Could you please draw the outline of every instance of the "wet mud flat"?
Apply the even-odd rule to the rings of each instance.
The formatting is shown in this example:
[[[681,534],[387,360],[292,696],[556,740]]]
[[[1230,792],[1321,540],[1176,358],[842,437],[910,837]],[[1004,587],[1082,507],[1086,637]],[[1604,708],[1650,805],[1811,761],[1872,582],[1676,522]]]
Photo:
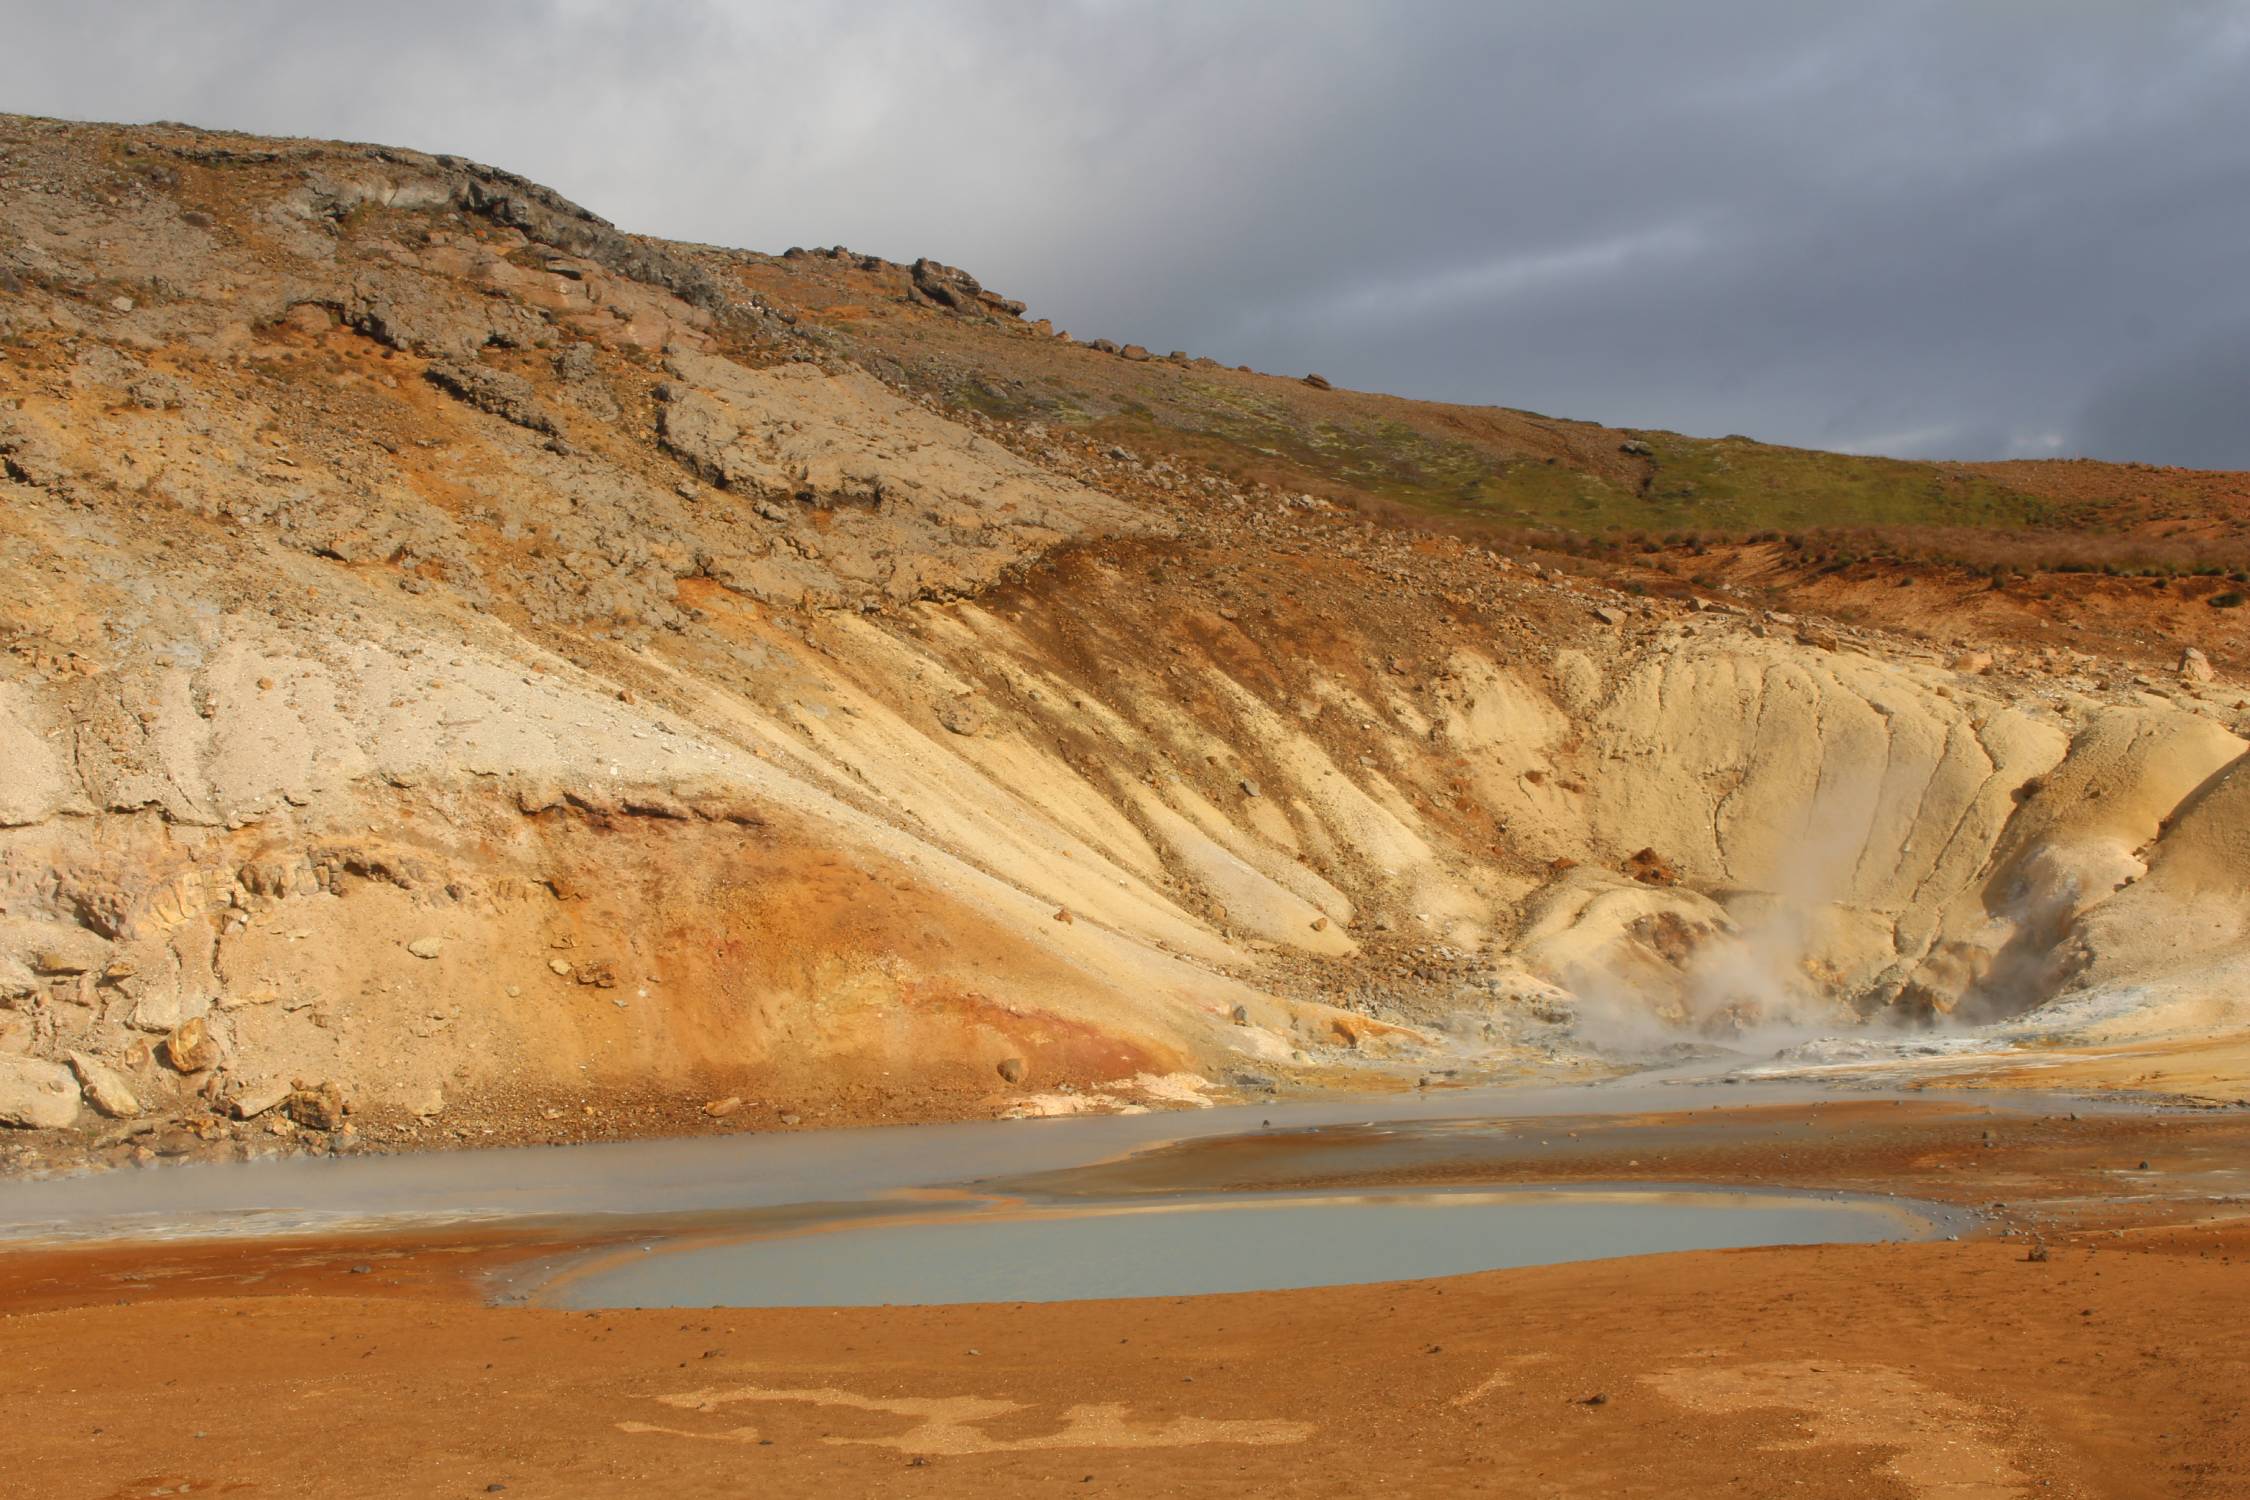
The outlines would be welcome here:
[[[8,1183],[0,1198],[0,1244],[12,1239],[104,1239],[281,1234],[431,1225],[755,1211],[808,1203],[841,1203],[1058,1172],[1210,1139],[1257,1133],[1587,1115],[1631,1119],[1676,1112],[1722,1092],[1694,1080],[1645,1075],[1596,1085],[1456,1089],[1316,1099],[1152,1114],[874,1128],[432,1153],[198,1163],[93,1172]],[[1730,1103],[1784,1105],[1836,1098],[1834,1088],[1779,1081],[1723,1090]]]
[[[1979,1209],[1988,1233],[2025,1233],[2109,1221],[2121,1212],[2149,1220],[2250,1205],[2250,1117],[2193,1110],[2151,1110],[2028,1095],[1867,1098],[1835,1096],[1736,1108],[1717,1104],[1649,1113],[1350,1122],[1177,1141],[1084,1166],[994,1179],[989,1189],[1060,1201],[1186,1193],[1306,1192],[1583,1183],[1725,1185],[1742,1189],[1815,1189],[1889,1200],[1919,1200]]]
[[[1876,1242],[1928,1237],[1974,1221],[1962,1211],[1831,1194],[1551,1187],[1500,1192],[1445,1190],[1409,1193],[1152,1195],[1139,1200],[1039,1206],[996,1200],[937,1213],[818,1220],[794,1226],[644,1243],[591,1258],[538,1288],[535,1301],[567,1308],[881,1306],[1179,1296],[1409,1280],[1592,1259],[1766,1245]]]
[[[1103,1159],[982,1174],[956,1190],[1056,1210],[1194,1195],[1485,1192],[1577,1183],[1596,1193],[1695,1182],[1750,1192],[1888,1193],[1977,1211],[1961,1238],[1703,1251],[1535,1266],[1424,1280],[1187,1297],[893,1307],[582,1310],[490,1303],[495,1277],[590,1255],[644,1253],[652,1221],[638,1214],[422,1224],[392,1231],[43,1245],[0,1251],[0,1495],[122,1496],[169,1488],[376,1495],[644,1495],[648,1493],[1083,1494],[1316,1494],[2217,1496],[2250,1493],[2249,1207],[2250,1125],[2231,1117],[2110,1114],[1945,1101],[1829,1100],[1734,1109],[1414,1122],[1353,1120],[1122,1145]],[[853,1214],[958,1212],[948,1193],[886,1188],[848,1201]],[[688,1212],[669,1227],[692,1237],[740,1208]]]

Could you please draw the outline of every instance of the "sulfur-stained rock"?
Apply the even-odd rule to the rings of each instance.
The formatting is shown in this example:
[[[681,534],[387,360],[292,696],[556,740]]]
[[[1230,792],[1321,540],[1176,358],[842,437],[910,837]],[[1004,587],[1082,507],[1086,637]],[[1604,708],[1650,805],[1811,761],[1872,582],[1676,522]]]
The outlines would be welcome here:
[[[325,1081],[318,1084],[294,1088],[284,1099],[282,1107],[287,1117],[296,1124],[307,1129],[332,1132],[342,1127],[347,1110],[341,1091],[334,1083]]]
[[[220,1048],[203,1018],[197,1017],[182,1023],[170,1032],[163,1044],[165,1060],[176,1070],[183,1073],[194,1073],[206,1071],[215,1066],[220,1059]]]

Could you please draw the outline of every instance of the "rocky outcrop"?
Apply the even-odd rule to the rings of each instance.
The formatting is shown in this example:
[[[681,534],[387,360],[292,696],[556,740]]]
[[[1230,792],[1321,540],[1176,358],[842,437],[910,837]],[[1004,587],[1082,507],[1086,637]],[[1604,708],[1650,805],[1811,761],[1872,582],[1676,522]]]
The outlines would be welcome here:
[[[938,307],[966,316],[1000,316],[1019,319],[1027,308],[1021,301],[1005,298],[984,288],[975,277],[965,271],[923,258],[915,261],[910,268],[907,292],[909,300]]]
[[[555,419],[542,408],[529,381],[522,376],[466,362],[447,361],[433,364],[423,372],[431,383],[473,407],[492,414],[525,429],[551,436],[560,433]]]
[[[761,503],[760,517],[799,527],[789,549],[840,588],[873,588],[895,599],[965,591],[992,581],[1003,570],[1066,541],[1160,529],[1168,524],[1081,485],[1060,478],[898,397],[861,372],[830,373],[807,363],[749,369],[726,360],[682,352],[666,362],[671,378],[658,387],[660,440],[702,479]],[[756,575],[776,569],[732,561],[712,575],[757,592]],[[816,542],[805,536],[801,507],[825,511]]]

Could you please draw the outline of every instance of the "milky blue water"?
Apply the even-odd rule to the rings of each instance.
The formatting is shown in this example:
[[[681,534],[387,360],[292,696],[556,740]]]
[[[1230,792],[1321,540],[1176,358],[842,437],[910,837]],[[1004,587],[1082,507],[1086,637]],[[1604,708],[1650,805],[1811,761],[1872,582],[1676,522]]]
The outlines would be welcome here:
[[[537,1301],[567,1307],[904,1305],[1189,1295],[1411,1279],[1565,1261],[1765,1245],[1879,1241],[1923,1237],[1942,1227],[1928,1214],[1896,1203],[1801,1195],[1711,1191],[1554,1189],[1496,1192],[1200,1197],[1191,1200],[926,1215],[624,1252],[551,1285]]]

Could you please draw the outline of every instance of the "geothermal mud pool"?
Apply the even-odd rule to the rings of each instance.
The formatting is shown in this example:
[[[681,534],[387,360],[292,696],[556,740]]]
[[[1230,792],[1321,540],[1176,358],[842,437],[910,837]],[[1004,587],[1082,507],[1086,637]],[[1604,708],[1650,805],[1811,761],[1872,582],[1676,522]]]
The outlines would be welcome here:
[[[566,1307],[885,1305],[1173,1296],[1389,1281],[1680,1250],[1905,1240],[1945,1233],[1970,1221],[1959,1210],[1863,1194],[1725,1190],[1698,1183],[1617,1181],[1496,1191],[1332,1192],[1284,1186],[1389,1172],[1490,1173],[1511,1153],[1568,1156],[1582,1139],[1717,1092],[1703,1084],[1659,1079],[1540,1091],[1439,1093],[1173,1115],[882,1130],[379,1159],[260,1162],[57,1179],[22,1186],[0,1210],[0,1234],[46,1238],[269,1236],[315,1228],[350,1231],[472,1222],[582,1245],[493,1271],[488,1288],[496,1301]],[[1797,1085],[1747,1086],[1756,1101],[1816,1106],[1824,1093]],[[1693,1122],[1646,1130],[1650,1154],[1696,1133]]]
[[[541,1304],[569,1308],[913,1305],[1194,1295],[1390,1281],[1664,1252],[1788,1244],[1880,1242],[1933,1235],[1949,1216],[1886,1202],[1809,1195],[1692,1191],[1549,1189],[1532,1192],[1233,1196],[1022,1211],[998,1206],[980,1214],[834,1222],[739,1238],[646,1246],[610,1254],[542,1289]]]

